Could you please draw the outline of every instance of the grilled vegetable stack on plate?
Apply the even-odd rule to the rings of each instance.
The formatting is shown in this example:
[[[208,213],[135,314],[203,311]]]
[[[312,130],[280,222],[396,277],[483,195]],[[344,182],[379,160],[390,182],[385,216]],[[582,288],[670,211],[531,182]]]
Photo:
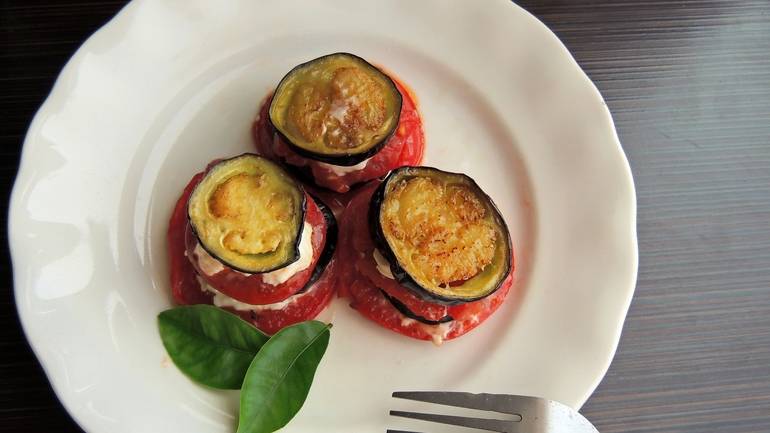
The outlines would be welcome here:
[[[405,335],[438,343],[460,336],[482,323],[499,307],[512,285],[513,249],[507,226],[493,202],[470,177],[462,174],[451,173],[428,167],[402,167],[391,172],[383,182],[376,181],[364,187],[351,201],[340,220],[345,228],[341,242],[341,258],[348,266],[340,271],[342,276],[339,290],[346,290],[355,308],[365,316],[388,328]]]
[[[333,297],[335,288],[328,276],[336,243],[337,228],[334,216],[325,204],[311,195],[280,166],[269,160],[253,154],[245,154],[234,158],[212,162],[206,171],[193,177],[178,201],[169,224],[168,237],[173,297],[180,304],[210,303],[236,313],[269,335],[288,325],[313,318],[326,307]]]
[[[324,56],[296,66],[281,80],[272,96],[265,104],[255,126],[255,137],[258,150],[263,155],[284,162],[310,178],[316,185],[338,192],[346,192],[354,185],[383,176],[392,169],[406,165],[416,165],[421,162],[424,146],[422,123],[414,101],[404,86],[362,58],[346,53],[337,53]]]

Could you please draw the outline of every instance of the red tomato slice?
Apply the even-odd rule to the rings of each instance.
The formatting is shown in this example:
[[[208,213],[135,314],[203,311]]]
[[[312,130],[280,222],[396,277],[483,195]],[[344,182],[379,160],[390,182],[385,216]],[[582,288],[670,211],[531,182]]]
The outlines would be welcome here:
[[[357,270],[362,276],[368,279],[370,283],[382,290],[405,305],[411,312],[428,320],[436,321],[441,319],[448,314],[448,310],[446,306],[441,304],[426,301],[413,294],[410,290],[404,287],[397,282],[382,275],[377,269],[371,256],[369,255],[360,259],[356,264]]]
[[[204,304],[210,304],[212,295],[201,291],[197,278],[197,273],[188,259],[186,253],[185,237],[188,224],[187,213],[187,203],[193,190],[203,177],[205,173],[198,173],[189,182],[176,204],[170,220],[167,235],[167,239],[170,269],[170,275],[172,295],[176,302],[183,305]]]
[[[280,159],[292,166],[303,167],[310,172],[316,184],[340,193],[347,192],[354,185],[380,177],[395,168],[406,165],[419,165],[422,160],[425,144],[421,118],[411,95],[399,81],[393,79],[403,96],[400,120],[395,133],[384,147],[368,161],[365,168],[340,175],[336,173],[329,167],[316,161],[302,157],[291,150],[287,144],[275,133],[269,121],[268,110],[271,97],[266,98],[253,127],[253,133],[258,153],[272,159]]]
[[[449,307],[423,300],[395,281],[381,275],[377,269],[372,254],[374,247],[370,234],[367,217],[370,199],[379,182],[373,182],[361,188],[351,200],[341,217],[341,225],[344,229],[340,238],[339,248],[340,260],[345,263],[356,263],[340,271],[339,282],[340,296],[349,296],[352,300],[351,306],[370,319],[389,329],[410,337],[425,340],[432,340],[437,343],[458,337],[469,331],[488,318],[500,305],[509,291],[513,281],[511,273],[497,292],[482,300]],[[382,294],[381,290],[402,303],[413,313],[428,320],[438,320],[448,315],[456,320],[439,325],[428,325],[406,317]]]
[[[389,329],[403,335],[418,339],[432,341],[437,344],[462,336],[482,323],[493,313],[498,309],[509,292],[512,285],[512,273],[503,283],[501,288],[492,295],[482,300],[467,304],[469,309],[475,310],[475,314],[463,316],[452,321],[439,325],[427,325],[406,317],[400,312],[385,298],[380,290],[365,280],[360,279],[355,281],[350,287],[351,306],[364,316]]]
[[[289,303],[284,308],[275,310],[237,311],[229,308],[225,308],[238,315],[259,329],[268,334],[273,334],[285,327],[290,325],[315,318],[319,313],[325,309],[334,297],[334,289],[333,278],[328,267],[324,274],[308,291],[294,295],[288,299]]]
[[[325,244],[326,226],[323,215],[313,199],[306,193],[307,207],[305,221],[311,224],[313,231],[312,235],[313,257],[310,266],[303,270],[298,272],[283,283],[276,285],[272,285],[264,282],[260,274],[243,274],[226,266],[222,271],[212,275],[205,274],[197,265],[197,260],[192,262],[201,277],[205,279],[207,283],[224,294],[237,300],[245,303],[258,305],[275,303],[284,300],[301,289],[308,281]],[[197,239],[188,225],[186,236],[188,257],[195,257],[193,251],[197,243]]]
[[[201,180],[205,173],[198,173],[189,183],[178,200],[171,217],[167,234],[172,295],[176,303],[181,305],[212,304],[213,295],[209,292],[204,292],[201,288],[196,270],[188,258],[185,238],[188,230],[187,211],[187,203],[194,188]],[[230,308],[226,309],[242,317],[264,332],[271,334],[286,326],[313,318],[327,306],[333,297],[334,291],[334,278],[331,271],[336,267],[333,259],[321,278],[305,291],[299,294],[282,309],[253,311],[236,311]]]
[[[360,251],[365,251],[368,230],[362,230],[360,225],[355,223],[356,218],[368,220],[368,209],[365,214],[360,214],[361,210],[377,186],[379,182],[372,182],[362,186],[356,190],[352,198],[338,219],[340,228],[339,238],[337,250],[338,260],[347,266],[339,266],[337,273],[337,291],[339,297],[350,297],[350,287],[356,280],[362,278],[355,264],[366,255]]]

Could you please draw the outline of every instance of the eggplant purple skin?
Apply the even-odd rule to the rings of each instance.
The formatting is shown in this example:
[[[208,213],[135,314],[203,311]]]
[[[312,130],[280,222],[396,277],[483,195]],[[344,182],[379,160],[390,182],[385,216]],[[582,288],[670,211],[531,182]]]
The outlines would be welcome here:
[[[417,314],[412,311],[404,304],[397,299],[387,294],[384,290],[380,289],[380,290],[383,295],[400,313],[406,317],[428,325],[437,325],[450,322],[456,319],[449,315],[443,317],[438,320],[430,320]]]
[[[326,235],[325,244],[314,269],[307,283],[296,294],[303,293],[310,289],[314,283],[318,281],[331,261],[337,246],[338,238],[338,225],[331,208],[318,197],[311,194],[311,197],[315,202],[323,214],[326,225]]]
[[[419,166],[403,166],[391,171],[385,178],[372,195],[368,215],[370,231],[375,246],[389,263],[394,279],[423,300],[449,306],[462,304],[479,300],[488,297],[501,288],[505,280],[511,271],[511,257],[513,250],[510,236],[507,236],[508,248],[508,257],[506,257],[506,268],[495,289],[484,295],[472,298],[456,299],[444,297],[436,294],[423,287],[412,278],[404,268],[400,266],[384,235],[379,220],[379,211],[385,198],[385,190],[389,182],[398,176],[401,172],[409,170],[418,170],[433,171],[443,174],[462,176],[477,193],[488,201],[495,214],[495,219],[501,226],[505,233],[509,233],[507,225],[493,200],[483,191],[473,179],[464,174],[444,171],[433,167]]]
[[[299,260],[300,256],[300,244],[304,227],[304,223],[307,212],[307,192],[301,184],[292,178],[296,186],[302,193],[301,214],[300,225],[297,234],[294,246],[294,255],[293,259],[284,263],[258,273],[265,273],[280,269],[293,263]],[[198,243],[207,253],[227,267],[236,271],[249,274],[254,274],[254,272],[237,267],[223,260],[205,246],[198,235],[188,211],[187,216],[188,223],[191,228],[193,234],[198,241]],[[255,156],[264,159],[268,159],[263,156],[248,152],[231,158],[223,159],[214,164],[207,167],[205,173],[207,173],[216,166],[231,160],[245,156]],[[271,161],[280,166],[285,169],[281,164]]]
[[[306,158],[317,161],[339,166],[353,166],[373,156],[381,150],[388,142],[398,128],[403,101],[403,97],[398,88],[390,77],[378,68],[362,58],[353,54],[344,52],[337,52],[316,58],[300,64],[291,69],[281,80],[277,86],[272,99],[268,108],[268,122],[273,129],[286,144],[296,153]],[[341,55],[353,57],[361,61],[369,67],[382,73],[395,91],[398,96],[396,121],[390,131],[378,142],[371,148],[364,152],[355,154],[331,155],[319,154],[300,147],[294,144],[275,124],[272,117],[272,106],[275,100],[275,96],[283,84],[295,71],[304,67],[311,63],[324,58]]]

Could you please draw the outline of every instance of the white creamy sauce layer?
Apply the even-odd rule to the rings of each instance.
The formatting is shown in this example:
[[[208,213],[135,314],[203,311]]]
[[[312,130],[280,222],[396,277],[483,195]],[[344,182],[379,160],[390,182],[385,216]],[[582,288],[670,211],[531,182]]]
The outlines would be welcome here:
[[[228,296],[216,290],[200,277],[197,278],[202,291],[213,293],[213,302],[215,306],[222,308],[224,307],[231,308],[237,311],[253,311],[257,312],[269,310],[281,310],[295,303],[304,296],[308,295],[314,291],[317,285],[315,285],[305,292],[291,296],[283,301],[271,304],[259,305],[244,303]]]
[[[297,273],[306,269],[312,264],[314,250],[313,252],[312,238],[313,228],[310,223],[305,222],[303,228],[299,248],[300,258],[292,264],[277,270],[270,272],[261,274],[264,282],[268,284],[275,285],[282,284]]]
[[[358,164],[351,166],[343,166],[335,165],[324,163],[318,162],[319,165],[330,170],[339,176],[344,176],[345,174],[365,169],[367,164],[371,158],[370,158],[363,161]]]
[[[394,279],[389,263],[380,252],[376,247],[373,253],[373,258],[376,264],[377,269],[381,275],[392,280]]]

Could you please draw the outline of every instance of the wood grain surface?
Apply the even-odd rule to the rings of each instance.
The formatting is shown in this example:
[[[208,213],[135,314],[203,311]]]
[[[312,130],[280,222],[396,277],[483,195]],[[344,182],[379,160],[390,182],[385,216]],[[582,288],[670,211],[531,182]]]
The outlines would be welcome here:
[[[637,188],[640,267],[638,286],[616,357],[606,377],[582,411],[604,432],[770,432],[770,1],[520,1],[522,5],[554,30],[602,92],[615,118],[619,135],[630,160]],[[6,202],[17,168],[22,139],[34,112],[43,101],[61,67],[81,42],[123,6],[120,1],[4,1],[0,1],[1,112],[0,185]],[[4,295],[0,297],[0,432],[80,432],[58,403],[19,328],[12,295],[12,275],[7,250],[0,265]]]

